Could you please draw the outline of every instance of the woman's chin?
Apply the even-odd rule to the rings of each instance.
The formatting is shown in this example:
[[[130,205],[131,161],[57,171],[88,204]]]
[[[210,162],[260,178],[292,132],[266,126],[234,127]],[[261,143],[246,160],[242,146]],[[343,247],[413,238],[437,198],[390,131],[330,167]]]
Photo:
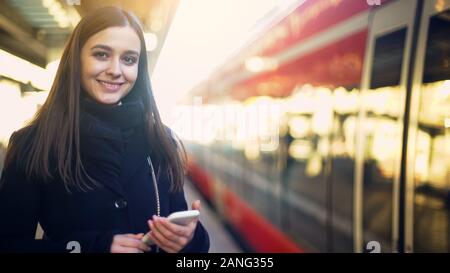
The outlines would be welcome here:
[[[105,95],[107,96],[97,96],[96,99],[97,102],[102,104],[109,105],[113,105],[118,104],[121,98],[122,97],[115,95],[116,96],[109,95]]]

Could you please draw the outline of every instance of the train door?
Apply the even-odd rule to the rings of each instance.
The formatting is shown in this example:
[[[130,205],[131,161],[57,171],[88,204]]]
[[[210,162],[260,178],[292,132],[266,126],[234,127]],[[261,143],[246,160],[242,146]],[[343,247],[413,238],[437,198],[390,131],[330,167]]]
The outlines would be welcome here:
[[[357,148],[355,173],[354,208],[354,247],[356,252],[393,252],[397,251],[400,198],[401,171],[403,136],[408,77],[414,30],[414,25],[418,1],[404,0],[385,2],[372,12],[369,21],[369,32],[362,81],[360,112],[358,118]]]
[[[406,252],[450,252],[450,125],[450,0],[428,0],[423,3],[423,10],[417,43],[416,65],[412,79],[412,85],[406,168],[405,238],[404,243]]]

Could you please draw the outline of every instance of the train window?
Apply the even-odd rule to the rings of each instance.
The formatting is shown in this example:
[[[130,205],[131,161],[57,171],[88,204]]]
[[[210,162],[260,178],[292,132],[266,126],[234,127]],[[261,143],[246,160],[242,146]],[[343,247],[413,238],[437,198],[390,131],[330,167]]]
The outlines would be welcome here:
[[[381,244],[383,253],[392,251],[392,233],[393,185],[396,180],[397,166],[400,166],[401,158],[402,125],[401,114],[403,102],[401,93],[403,89],[400,86],[405,43],[407,28],[400,29],[375,38],[375,47],[371,77],[370,88],[364,96],[364,100],[367,107],[366,128],[366,138],[364,164],[363,209],[364,242],[375,240]]]
[[[401,76],[405,38],[406,36],[406,28],[402,29],[383,36],[376,39],[374,59],[373,63],[370,88],[375,89],[387,86],[395,86],[399,85]]]
[[[427,47],[423,80],[424,83],[431,83],[449,79],[450,71],[450,45],[449,41],[450,31],[450,11],[447,11],[433,17],[430,21],[429,34],[427,43]]]
[[[418,134],[415,140],[416,146],[414,179],[415,183],[414,212],[414,252],[450,252],[450,160],[450,33],[450,9],[430,18],[426,48],[423,81],[420,91],[420,99],[418,119]]]

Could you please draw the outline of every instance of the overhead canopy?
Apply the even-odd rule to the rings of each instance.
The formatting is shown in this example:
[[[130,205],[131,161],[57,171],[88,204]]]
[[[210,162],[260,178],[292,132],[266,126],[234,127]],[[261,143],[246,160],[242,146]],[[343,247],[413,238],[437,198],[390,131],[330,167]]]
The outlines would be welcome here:
[[[155,35],[157,43],[153,51],[149,52],[150,58],[150,70],[152,70],[164,41],[179,2],[179,0],[167,0],[163,1],[153,0],[97,0],[93,1],[87,0],[0,0],[0,48],[32,63],[44,67],[51,61],[50,51],[57,52],[62,49],[69,35],[81,17],[101,6],[116,5],[131,11],[139,17],[144,27],[144,31]]]

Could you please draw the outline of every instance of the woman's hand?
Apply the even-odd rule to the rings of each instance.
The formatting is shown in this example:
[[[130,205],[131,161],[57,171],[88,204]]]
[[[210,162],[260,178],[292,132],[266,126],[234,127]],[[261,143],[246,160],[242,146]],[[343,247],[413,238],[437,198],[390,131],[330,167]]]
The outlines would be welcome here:
[[[198,219],[191,221],[188,225],[184,226],[175,224],[168,221],[166,217],[161,217],[153,216],[153,221],[149,219],[148,223],[151,230],[149,235],[154,242],[165,251],[169,253],[174,253],[178,252],[186,246],[192,239],[197,225]],[[196,200],[192,205],[192,210],[200,210],[200,201]]]
[[[144,235],[145,234],[141,233],[139,234],[118,234],[113,237],[113,240],[110,248],[110,252],[113,253],[141,253],[150,251],[151,249],[148,245],[142,242],[141,240]]]

